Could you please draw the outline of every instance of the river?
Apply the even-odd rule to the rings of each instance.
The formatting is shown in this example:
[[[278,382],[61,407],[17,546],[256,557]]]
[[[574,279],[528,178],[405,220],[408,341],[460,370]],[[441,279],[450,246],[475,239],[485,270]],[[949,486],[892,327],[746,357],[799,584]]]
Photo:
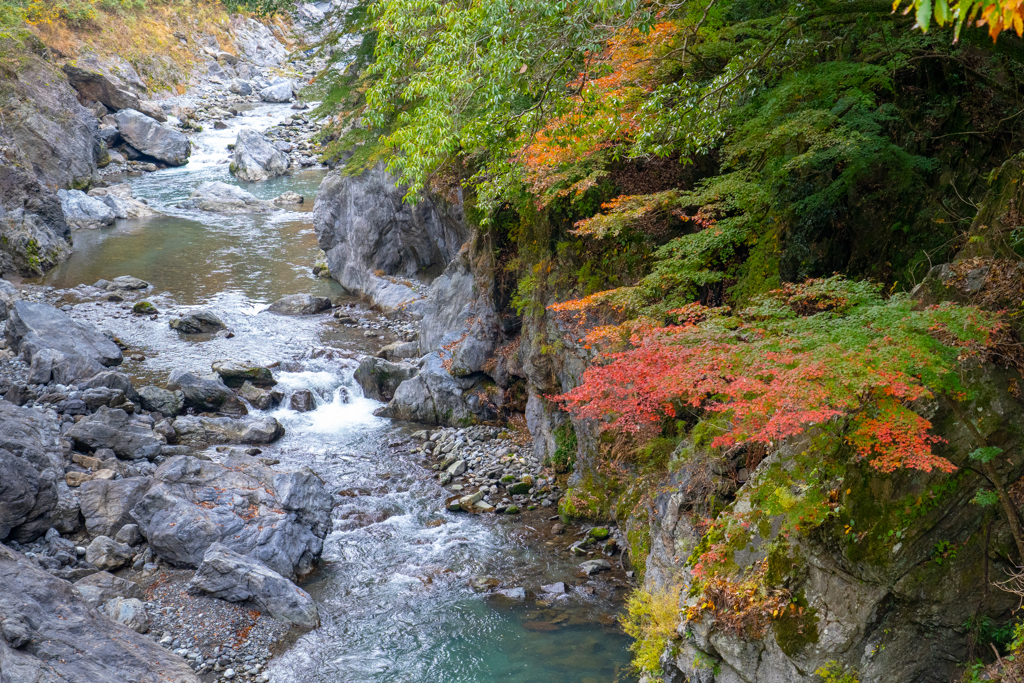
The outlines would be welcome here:
[[[280,296],[301,292],[336,297],[343,293],[333,281],[314,278],[310,271],[317,249],[310,211],[323,171],[309,171],[255,185],[236,183],[265,200],[290,190],[306,196],[304,205],[267,216],[226,216],[174,208],[203,181],[237,182],[228,173],[226,148],[242,125],[263,129],[293,113],[284,105],[264,105],[230,121],[228,129],[197,134],[190,164],[128,179],[136,195],[167,215],[141,221],[121,221],[112,229],[75,233],[75,254],[47,277],[44,283],[65,290],[130,273],[155,285],[148,299],[162,311],[156,321],[101,306],[83,314],[145,354],[145,360],[128,361],[123,369],[136,378],[162,384],[173,368],[209,372],[211,361],[227,358],[265,363],[282,362],[275,374],[285,391],[311,387],[321,399],[317,409],[307,414],[280,408],[273,413],[288,429],[285,438],[263,451],[287,467],[312,466],[344,501],[334,512],[334,531],[326,541],[321,569],[304,585],[320,605],[322,627],[295,639],[270,665],[271,680],[286,683],[492,683],[609,683],[628,680],[629,641],[613,621],[627,587],[608,581],[582,584],[572,558],[518,518],[444,513],[445,492],[422,466],[396,445],[414,428],[372,416],[379,403],[365,398],[352,378],[357,353],[372,349],[361,328],[345,328],[328,315],[292,318],[262,311]],[[215,311],[236,335],[229,339],[183,340],[167,326],[167,315],[200,306]],[[524,586],[531,595],[525,603],[506,601],[473,591],[470,578],[494,576],[506,586]],[[567,598],[548,604],[534,600],[542,585],[556,581],[577,585]],[[374,314],[364,309],[357,313],[372,322]]]

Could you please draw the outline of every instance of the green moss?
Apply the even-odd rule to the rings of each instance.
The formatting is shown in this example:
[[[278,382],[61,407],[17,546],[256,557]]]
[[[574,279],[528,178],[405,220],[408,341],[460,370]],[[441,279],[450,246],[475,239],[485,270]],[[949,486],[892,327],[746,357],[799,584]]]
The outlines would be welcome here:
[[[786,611],[786,615],[774,620],[773,625],[776,641],[784,653],[791,657],[808,645],[819,641],[817,610],[810,607],[802,591],[794,596],[794,608]]]
[[[559,503],[559,514],[566,521],[579,519],[600,522],[611,518],[611,509],[618,497],[618,493],[613,482],[598,477],[593,474],[580,480],[576,485],[569,489]]]
[[[646,561],[650,553],[651,539],[650,526],[646,521],[633,518],[631,527],[627,532],[626,537],[629,547],[629,557],[638,580],[642,583],[646,572]]]
[[[590,530],[589,535],[592,538],[599,541],[605,539],[609,537],[610,533],[609,529],[606,527],[595,527]]]
[[[578,444],[575,431],[571,422],[567,421],[555,428],[553,433],[556,447],[555,451],[549,458],[547,464],[552,467],[559,473],[565,473],[571,470],[576,458]]]

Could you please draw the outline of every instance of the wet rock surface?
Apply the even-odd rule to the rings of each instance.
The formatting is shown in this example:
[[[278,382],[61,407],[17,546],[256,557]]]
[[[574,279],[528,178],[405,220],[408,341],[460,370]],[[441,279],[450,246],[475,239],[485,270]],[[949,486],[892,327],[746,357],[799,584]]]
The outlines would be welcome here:
[[[205,211],[216,213],[267,213],[278,210],[273,203],[257,199],[255,196],[240,187],[217,181],[202,184],[194,191],[188,201],[179,206],[186,207],[192,207]]]
[[[180,166],[187,163],[191,148],[188,138],[182,133],[169,126],[139,112],[131,109],[124,109],[115,114],[118,130],[127,143],[143,154],[172,166]]]

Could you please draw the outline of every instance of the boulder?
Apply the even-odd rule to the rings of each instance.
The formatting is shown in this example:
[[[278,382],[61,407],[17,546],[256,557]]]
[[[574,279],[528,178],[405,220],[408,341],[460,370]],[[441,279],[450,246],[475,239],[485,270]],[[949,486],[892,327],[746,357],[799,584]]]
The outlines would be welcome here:
[[[377,410],[375,414],[401,420],[450,426],[459,426],[495,419],[502,395],[484,374],[478,373],[465,377],[453,377],[444,366],[444,360],[436,352],[426,356],[418,375],[400,383],[394,392],[394,396],[387,405]]]
[[[378,357],[390,361],[398,361],[418,358],[422,355],[419,351],[420,348],[418,343],[414,341],[410,342],[400,342],[396,341],[382,347],[378,353]]]
[[[246,17],[240,14],[233,14],[230,19],[231,27],[232,41],[240,58],[259,66],[279,66],[284,62],[288,54],[286,47],[276,38],[271,30],[264,24],[250,17]]]
[[[65,219],[72,229],[95,229],[110,226],[114,224],[116,216],[113,210],[105,203],[78,190],[62,190],[57,193],[60,200]]]
[[[142,601],[136,598],[115,597],[106,602],[103,607],[103,612],[112,620],[129,628],[138,633],[147,633],[149,629],[149,618]]]
[[[256,387],[250,382],[246,381],[238,391],[239,397],[246,400],[256,408],[260,410],[267,410],[277,405],[278,401],[275,398],[273,393]]]
[[[211,545],[220,542],[231,550],[259,561],[290,580],[309,573],[319,559],[324,538],[331,528],[332,497],[318,476],[308,469],[290,472],[274,471],[253,457],[232,450],[222,463],[201,460],[190,456],[175,456],[159,467],[154,476],[154,483],[132,512],[154,551],[165,560],[180,566],[199,567]]]
[[[406,363],[395,363],[375,357],[367,356],[362,359],[354,374],[354,380],[361,386],[365,397],[384,402],[390,401],[401,383],[416,376],[420,370],[417,366]]]
[[[98,449],[109,448],[120,458],[131,460],[146,458],[153,459],[160,454],[162,446],[166,445],[166,440],[155,432],[147,423],[135,420],[123,410],[102,406],[92,415],[87,416],[66,432],[66,437],[72,440],[77,448],[93,451]]]
[[[229,86],[229,92],[243,96],[247,96],[252,94],[253,90],[249,82],[239,79],[234,79]]]
[[[137,524],[132,523],[123,525],[114,538],[115,541],[121,543],[134,547],[140,545],[144,540]]]
[[[241,180],[249,182],[256,182],[283,175],[288,171],[290,164],[289,156],[277,149],[268,137],[250,128],[244,128],[239,131],[235,144],[233,162],[231,168],[232,172]]]
[[[270,305],[267,310],[276,313],[286,315],[309,315],[318,313],[331,308],[331,302],[329,298],[323,297],[319,297],[307,294],[293,294],[285,297]]]
[[[86,549],[86,561],[101,570],[115,570],[127,564],[135,554],[129,546],[117,542],[106,536],[97,536]]]
[[[263,89],[259,94],[262,101],[272,103],[285,103],[290,102],[294,95],[294,84],[290,81],[284,81]]]
[[[3,636],[0,640],[0,668],[5,682],[31,681],[44,683],[115,683],[126,681],[137,683],[199,683],[199,679],[182,658],[164,649],[153,640],[113,621],[90,606],[73,586],[39,568],[21,554],[0,545],[0,603],[2,607]]]
[[[266,387],[272,387],[277,383],[269,369],[255,364],[225,360],[212,363],[212,368],[221,378],[226,386],[237,388],[248,382],[255,386]]]
[[[112,74],[108,73],[95,60],[84,64],[67,64],[62,67],[70,83],[81,95],[84,100],[92,100],[100,102],[112,111],[127,109],[143,111],[166,122],[166,118],[158,106],[154,107],[151,103],[144,104],[137,94],[130,89],[128,85]]]
[[[258,416],[241,419],[222,417],[183,416],[176,419],[173,424],[177,442],[182,445],[200,447],[219,444],[251,444],[255,445],[271,443],[284,435],[284,428],[275,418],[267,416]]]
[[[131,510],[149,488],[151,481],[148,477],[130,477],[117,480],[94,480],[83,483],[79,489],[80,505],[86,528],[90,535],[114,537],[127,525],[134,525],[134,518],[130,515]]]
[[[216,375],[205,377],[201,377],[192,373],[180,371],[173,371],[168,379],[167,386],[169,390],[182,392],[185,405],[198,411],[219,412],[234,416],[245,415],[247,411],[221,379]]]
[[[79,525],[78,501],[64,482],[64,464],[59,434],[54,423],[38,411],[17,406],[7,401],[0,401],[0,541],[9,537],[22,542],[36,539],[53,526],[62,532],[73,532]]]
[[[287,191],[274,199],[273,202],[276,205],[296,205],[304,203],[304,196],[292,191]]]
[[[107,367],[118,365],[123,361],[123,356],[118,346],[90,324],[76,321],[54,307],[39,302],[17,301],[10,312],[6,332],[7,341],[14,350],[20,353],[25,360],[31,362],[39,353],[48,353],[54,380],[64,384],[69,384],[92,377]]]
[[[218,181],[202,183],[193,193],[188,200],[179,206],[217,213],[231,214],[252,213],[269,213],[277,210],[276,206],[271,202],[260,200],[250,193],[237,186]]]
[[[141,153],[172,166],[180,166],[186,164],[191,151],[189,140],[184,134],[141,113],[130,109],[121,109],[115,116],[119,131],[128,144]]]
[[[172,417],[178,415],[184,408],[184,395],[182,391],[172,391],[151,385],[142,387],[138,391],[142,406],[145,410],[160,412],[163,416]]]
[[[233,551],[221,543],[214,543],[208,549],[198,570],[189,585],[189,591],[205,593],[230,602],[251,602],[274,618],[308,628],[319,627],[319,617],[316,606],[309,594],[287,579],[258,561]]]
[[[212,333],[221,330],[226,329],[226,325],[214,314],[208,310],[198,309],[178,318],[172,318],[169,322],[169,326],[179,332],[186,334]]]
[[[77,388],[86,392],[90,390],[103,388],[122,393],[127,399],[134,402],[139,400],[139,396],[131,383],[131,380],[124,373],[112,370],[104,370],[89,378],[76,383]]]
[[[580,564],[579,567],[580,572],[588,576],[602,572],[611,570],[611,564],[607,560],[601,559],[595,559],[586,561]]]
[[[145,203],[132,197],[130,186],[123,184],[108,188],[95,188],[89,191],[88,195],[102,202],[110,208],[118,219],[135,219],[151,217],[160,214]]]
[[[152,287],[150,283],[138,278],[127,275],[115,277],[113,281],[99,280],[94,286],[98,288],[113,292],[143,290]]]
[[[436,199],[424,198],[414,205],[402,201],[407,188],[396,185],[396,180],[380,164],[357,177],[347,176],[338,171],[330,172],[321,183],[314,204],[314,225],[320,247],[325,251],[331,275],[348,291],[366,296],[386,311],[403,307],[414,313],[422,295],[396,279],[417,277],[420,273],[443,270],[455,257],[471,233],[463,218],[461,204],[450,205]]]
[[[145,599],[145,592],[137,583],[113,575],[105,571],[100,571],[74,582],[75,587],[84,600],[94,607],[100,607],[112,599],[118,597]]]
[[[296,412],[310,412],[316,409],[317,405],[315,397],[311,391],[307,389],[301,389],[295,391],[291,396],[289,402],[289,407]]]

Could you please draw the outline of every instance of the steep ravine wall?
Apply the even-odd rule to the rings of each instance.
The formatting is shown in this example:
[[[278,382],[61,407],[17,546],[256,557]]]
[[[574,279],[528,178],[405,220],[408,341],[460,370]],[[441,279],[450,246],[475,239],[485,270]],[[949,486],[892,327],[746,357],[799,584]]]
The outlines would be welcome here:
[[[373,221],[398,239],[380,253],[371,238],[352,240],[358,220],[339,220],[336,207],[318,231],[322,247],[335,249],[331,272],[371,299],[381,295],[371,269],[391,263],[384,277],[447,264],[410,311],[421,320],[418,375],[400,385],[384,414],[403,419],[458,425],[523,413],[538,454],[563,473],[571,460],[570,489],[558,505],[563,516],[617,524],[628,545],[624,561],[636,568],[641,588],[655,595],[671,587],[679,591],[678,628],[662,656],[662,679],[669,683],[774,683],[821,680],[815,671],[834,661],[865,682],[950,681],[980,646],[979,623],[1007,623],[1019,600],[992,585],[1013,568],[1014,545],[1004,515],[971,502],[985,478],[970,467],[971,434],[939,404],[920,406],[943,440],[942,454],[960,467],[954,475],[914,473],[886,475],[852,465],[835,485],[834,515],[812,530],[782,540],[774,520],[743,546],[729,551],[740,574],[765,560],[773,585],[792,597],[793,613],[775,617],[763,633],[736,633],[702,611],[688,619],[701,595],[692,573],[694,552],[704,539],[699,513],[713,494],[729,508],[747,506],[744,483],[760,481],[789,458],[770,453],[748,473],[744,458],[709,451],[694,438],[684,439],[665,468],[654,471],[637,467],[614,475],[606,466],[616,447],[590,425],[569,417],[544,397],[576,387],[591,355],[550,312],[528,313],[511,322],[508,306],[502,306],[493,255],[498,252],[488,231],[465,223],[454,229],[438,214],[417,215],[424,205],[394,212],[396,191],[388,189]],[[1000,445],[1008,455],[997,467],[1007,483],[1024,476],[1024,406],[1013,394],[1017,372],[986,363],[965,377],[976,396],[969,409],[989,442]],[[985,272],[965,283],[941,280],[949,271],[938,268],[917,293],[923,303],[975,297],[985,288]],[[1020,170],[1011,162],[995,180],[982,214],[998,219],[1016,199]],[[344,188],[365,203],[387,183],[378,169],[366,179],[328,180],[326,188]],[[459,250],[439,251],[427,244],[453,246],[452,234],[463,240]],[[797,442],[784,447],[814,452],[815,442]],[[482,410],[473,397],[488,397],[495,410]],[[695,463],[712,462],[711,471]]]

